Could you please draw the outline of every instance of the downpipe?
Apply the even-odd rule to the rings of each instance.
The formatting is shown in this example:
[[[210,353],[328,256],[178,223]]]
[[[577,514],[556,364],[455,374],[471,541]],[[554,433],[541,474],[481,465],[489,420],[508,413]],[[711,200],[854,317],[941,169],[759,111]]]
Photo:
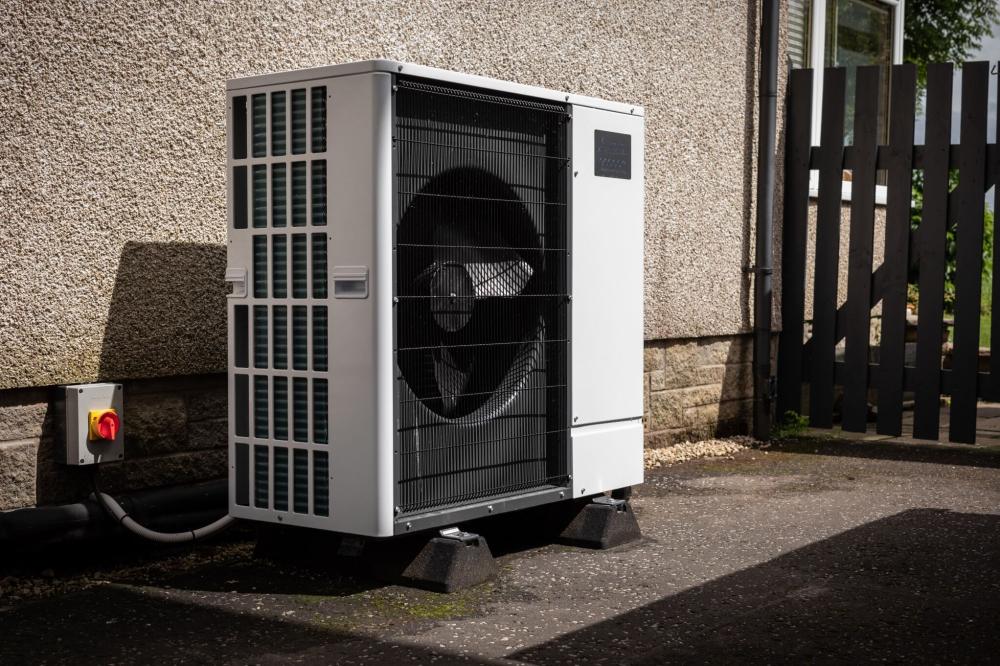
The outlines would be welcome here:
[[[775,168],[778,35],[780,6],[777,0],[763,0],[761,13],[760,44],[757,174],[757,201],[755,235],[753,355],[754,389],[754,407],[753,432],[755,439],[769,440],[771,428],[771,343],[772,321],[773,223]]]

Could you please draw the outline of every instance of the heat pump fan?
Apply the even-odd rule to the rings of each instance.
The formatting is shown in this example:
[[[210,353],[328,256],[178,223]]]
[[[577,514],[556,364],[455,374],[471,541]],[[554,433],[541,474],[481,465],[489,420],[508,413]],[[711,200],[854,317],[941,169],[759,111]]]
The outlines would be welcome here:
[[[594,495],[642,481],[642,114],[634,107],[413,65],[375,61],[230,81],[230,213],[228,278],[235,284],[230,299],[230,435],[231,515],[370,536],[389,536],[550,502]]]
[[[500,393],[511,396],[537,365],[538,342],[543,338],[545,321],[538,304],[544,269],[535,224],[514,191],[499,176],[475,167],[457,167],[434,178],[419,194],[428,197],[447,197],[448,206],[436,201],[427,206],[421,198],[411,201],[402,215],[397,245],[409,251],[408,260],[400,265],[397,285],[398,293],[410,297],[399,310],[399,347],[421,352],[400,358],[401,373],[409,388],[430,411],[449,420],[469,415]],[[503,225],[483,225],[497,207],[509,209]],[[480,192],[481,198],[468,193]]]

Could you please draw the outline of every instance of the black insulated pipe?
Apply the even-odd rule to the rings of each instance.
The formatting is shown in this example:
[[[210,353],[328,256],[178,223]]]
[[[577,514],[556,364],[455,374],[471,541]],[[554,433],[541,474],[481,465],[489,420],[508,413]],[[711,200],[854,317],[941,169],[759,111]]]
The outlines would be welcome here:
[[[0,548],[6,551],[10,549],[35,549],[64,543],[86,541],[125,534],[124,530],[111,519],[92,498],[81,502],[63,505],[35,507],[0,512]],[[130,515],[157,530],[176,531],[199,527],[227,513],[228,482],[223,479],[187,485],[140,491],[120,498],[120,503]]]
[[[758,134],[757,175],[754,286],[754,344],[753,349],[754,403],[753,435],[760,440],[769,440],[771,425],[771,366],[773,217],[775,166],[778,36],[780,7],[777,0],[762,0],[760,39]]]

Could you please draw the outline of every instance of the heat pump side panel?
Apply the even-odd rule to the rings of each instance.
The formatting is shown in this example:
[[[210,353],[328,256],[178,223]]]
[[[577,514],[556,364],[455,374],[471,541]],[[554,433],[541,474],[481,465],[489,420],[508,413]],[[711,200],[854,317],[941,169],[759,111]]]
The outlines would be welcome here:
[[[331,472],[332,528],[337,531],[368,536],[391,536],[394,532],[394,479],[393,452],[395,433],[394,402],[392,216],[392,78],[390,74],[378,73],[335,79],[331,109],[331,221],[334,232],[331,248]],[[352,289],[340,296],[340,281],[356,283],[361,272],[367,271],[367,297],[359,299]]]
[[[628,420],[573,428],[571,434],[573,459],[572,497],[583,497],[642,483],[644,470],[643,453],[643,426],[641,420]]]
[[[246,295],[229,297],[230,512],[234,517],[372,536],[392,535],[392,478],[391,199],[391,77],[385,73],[352,76],[242,89],[230,92],[228,278],[245,275]],[[305,89],[309,112],[306,119],[306,149],[294,149],[293,94]],[[234,159],[234,103],[242,97],[246,106],[246,159]],[[285,151],[275,154],[271,131],[275,125],[272,97],[285,92]],[[260,95],[266,96],[267,149],[261,155],[255,150],[253,113]],[[255,167],[267,169],[266,223],[257,221]],[[266,344],[258,350],[255,314],[259,307],[269,312]],[[266,378],[268,412],[258,421],[255,391],[259,377]],[[338,298],[338,278],[345,276],[354,285],[363,280],[364,295],[350,290]],[[266,255],[267,289],[256,292],[257,261]],[[236,333],[242,326],[250,355],[241,368]],[[293,387],[307,387],[308,409],[299,413]],[[286,332],[286,357],[279,361],[275,326]],[[313,143],[314,126],[325,117],[325,146]],[[313,95],[325,89],[325,108],[317,112]],[[308,278],[304,292],[295,285],[303,267]],[[304,335],[297,334],[295,313],[303,313]],[[296,180],[295,169],[306,163],[306,181]],[[295,251],[305,241],[304,262],[297,265]],[[243,229],[236,228],[242,198],[245,206]],[[325,170],[325,180],[316,180],[319,162]],[[325,220],[314,215],[321,204],[326,209]],[[295,203],[304,186],[306,204]],[[280,280],[272,272],[284,266],[284,277]],[[278,205],[276,197],[288,198],[288,206]],[[275,164],[287,172],[274,177]],[[275,249],[275,237],[283,244],[280,252]],[[285,282],[285,293],[279,293],[279,282]],[[284,209],[284,221],[274,219]]]
[[[573,427],[642,418],[643,340],[644,132],[643,117],[574,105],[573,118],[572,275],[572,351],[571,394]]]

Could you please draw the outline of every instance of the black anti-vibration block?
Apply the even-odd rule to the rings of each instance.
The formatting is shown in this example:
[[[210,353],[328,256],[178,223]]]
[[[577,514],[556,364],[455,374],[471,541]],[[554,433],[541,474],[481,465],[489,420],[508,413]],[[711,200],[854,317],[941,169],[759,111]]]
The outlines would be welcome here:
[[[333,570],[363,579],[370,579],[444,592],[453,592],[485,582],[496,577],[498,569],[486,540],[478,535],[452,529],[453,537],[416,534],[384,539],[373,539],[303,528],[261,524],[258,533],[256,557],[325,570]]]
[[[474,586],[495,578],[498,572],[498,568],[487,543],[483,537],[477,535],[468,540],[440,537],[431,538],[402,572],[401,583],[436,591],[449,593]]]
[[[598,549],[607,549],[641,539],[641,532],[630,504],[625,501],[599,497],[597,501],[584,505],[560,535],[560,540],[572,545]]]

